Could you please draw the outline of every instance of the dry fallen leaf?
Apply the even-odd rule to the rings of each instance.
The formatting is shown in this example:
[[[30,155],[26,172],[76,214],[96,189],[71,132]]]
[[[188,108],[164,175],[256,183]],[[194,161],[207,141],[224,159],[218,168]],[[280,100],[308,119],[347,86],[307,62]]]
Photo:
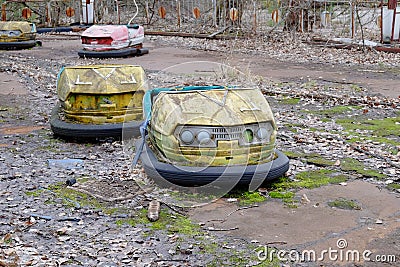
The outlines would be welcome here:
[[[11,240],[12,236],[10,233],[7,233],[3,238],[3,242],[9,242]]]

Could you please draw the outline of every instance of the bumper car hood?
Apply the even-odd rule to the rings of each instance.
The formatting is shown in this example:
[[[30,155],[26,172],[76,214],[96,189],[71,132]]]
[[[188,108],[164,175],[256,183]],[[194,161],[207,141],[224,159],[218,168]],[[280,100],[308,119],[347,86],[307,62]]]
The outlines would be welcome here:
[[[65,101],[71,93],[84,94],[116,94],[136,91],[145,86],[145,73],[142,67],[130,65],[92,65],[88,66],[81,66],[65,67],[59,72],[57,82],[57,90],[60,101]]]
[[[183,91],[161,92],[158,94],[153,104],[152,125],[153,129],[165,135],[172,135],[177,125],[192,125],[215,126],[231,126],[270,121],[274,121],[273,114],[266,100],[259,89],[245,89],[233,88],[228,89],[201,91]]]
[[[128,29],[126,26],[122,25],[93,25],[82,33],[81,37],[92,38],[103,38],[110,37],[114,40],[124,40],[128,39]]]

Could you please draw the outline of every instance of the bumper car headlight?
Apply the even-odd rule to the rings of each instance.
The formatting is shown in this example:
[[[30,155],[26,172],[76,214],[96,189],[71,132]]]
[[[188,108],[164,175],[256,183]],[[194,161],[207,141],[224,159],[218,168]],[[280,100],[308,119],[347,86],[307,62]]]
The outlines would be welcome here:
[[[200,131],[197,135],[197,139],[200,145],[204,145],[208,144],[211,140],[211,136],[209,132],[205,131]]]
[[[254,139],[254,135],[252,130],[250,129],[246,129],[243,133],[243,137],[246,143],[252,143]]]
[[[180,138],[182,142],[186,144],[190,144],[193,143],[194,139],[194,136],[192,132],[188,130],[183,130],[180,134]]]
[[[272,134],[274,130],[274,129],[271,123],[266,123],[262,125],[260,125],[260,126],[257,130],[256,134],[258,139],[262,141],[268,140],[270,139]]]
[[[267,139],[270,135],[270,133],[266,128],[262,127],[258,129],[257,132],[257,137],[262,140],[263,140]]]

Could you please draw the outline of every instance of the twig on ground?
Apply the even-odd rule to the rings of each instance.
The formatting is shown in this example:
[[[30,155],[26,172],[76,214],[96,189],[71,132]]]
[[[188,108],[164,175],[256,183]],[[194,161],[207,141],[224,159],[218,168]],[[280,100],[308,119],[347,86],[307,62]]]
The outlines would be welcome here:
[[[206,230],[213,231],[229,231],[238,230],[239,228],[240,227],[226,228],[228,229],[220,228],[209,227],[205,229],[208,229]]]
[[[253,204],[255,205],[240,207],[238,208],[229,213],[224,219],[216,219],[210,220],[207,222],[216,221],[221,222],[221,223],[226,221],[228,217],[232,215],[234,213],[240,210],[248,209],[256,207],[258,207],[258,205],[257,204]]]

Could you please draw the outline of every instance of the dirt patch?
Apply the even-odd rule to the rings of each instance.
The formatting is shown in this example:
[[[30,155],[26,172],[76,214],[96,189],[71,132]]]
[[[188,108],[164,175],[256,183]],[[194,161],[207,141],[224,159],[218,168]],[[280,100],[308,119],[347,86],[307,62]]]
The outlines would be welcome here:
[[[91,180],[83,182],[79,182],[73,185],[72,188],[77,191],[87,194],[95,198],[105,201],[112,202],[117,201],[121,201],[131,199],[138,195],[143,194],[143,192],[140,188],[135,182],[131,180],[127,181],[109,180]]]
[[[250,68],[254,73],[271,79],[278,82],[285,82],[295,80],[302,80],[306,81],[311,80],[340,84],[352,84],[361,88],[365,88],[374,94],[381,94],[387,97],[394,98],[400,97],[398,78],[394,75],[384,71],[366,68],[349,68],[341,66],[329,66],[317,64],[304,64],[300,65],[296,64],[289,64],[282,62],[276,62],[272,59],[269,60],[251,57],[246,60],[250,66]]]
[[[26,86],[25,86],[20,82],[19,81],[17,77],[13,75],[8,73],[0,72],[0,85],[1,91],[0,89],[0,94],[5,95],[10,95],[8,94],[17,95],[26,95],[27,91]]]
[[[10,135],[17,134],[28,134],[34,131],[40,130],[46,128],[42,126],[4,126],[0,128],[0,134]]]
[[[295,208],[286,208],[280,200],[269,200],[256,207],[240,210],[236,204],[220,200],[215,203],[194,209],[191,218],[200,223],[204,223],[206,227],[212,227],[216,229],[238,229],[229,231],[229,235],[237,237],[245,237],[262,245],[270,244],[281,249],[310,250],[321,251],[329,248],[338,249],[336,242],[340,239],[346,240],[348,249],[363,251],[368,249],[374,252],[397,253],[389,247],[376,245],[372,246],[371,242],[377,237],[384,238],[393,238],[398,233],[400,217],[400,198],[394,194],[389,194],[386,190],[382,190],[376,186],[363,181],[349,182],[346,186],[340,185],[332,185],[310,190],[301,190],[295,194],[300,198],[304,193],[310,201]],[[348,210],[329,207],[328,202],[339,197],[354,200],[361,206],[361,210]],[[398,245],[398,240],[394,243]]]
[[[392,72],[369,67],[356,67],[350,66],[322,64],[285,62],[268,56],[252,55],[241,55],[234,53],[226,53],[215,51],[200,51],[174,47],[166,47],[158,42],[149,42],[145,45],[150,48],[150,53],[145,56],[133,59],[134,62],[143,66],[146,70],[157,71],[179,64],[190,62],[194,62],[198,61],[200,65],[207,61],[222,63],[236,68],[240,70],[245,74],[259,75],[277,83],[303,80],[305,82],[312,80],[329,83],[346,84],[353,84],[366,89],[373,94],[381,94],[387,97],[394,98],[400,97],[398,86],[398,74]],[[111,62],[128,63],[132,64],[132,59],[115,60]]]

